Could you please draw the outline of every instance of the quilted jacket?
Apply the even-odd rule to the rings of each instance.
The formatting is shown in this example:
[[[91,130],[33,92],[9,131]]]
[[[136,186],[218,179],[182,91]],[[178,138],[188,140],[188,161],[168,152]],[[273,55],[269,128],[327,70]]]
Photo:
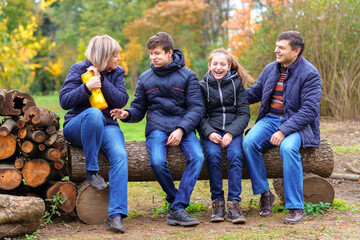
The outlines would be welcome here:
[[[163,67],[157,68],[151,63],[150,68],[140,76],[135,92],[135,96],[129,109],[125,109],[129,112],[129,116],[122,121],[127,122],[137,122],[142,120],[147,113],[147,125],[146,123],[145,135],[147,136],[154,130],[160,130],[169,133],[173,132],[177,128],[181,128],[185,134],[193,131],[202,118],[204,111],[204,107],[201,92],[196,74],[188,68],[184,67],[185,63],[183,54],[179,50],[175,49],[172,56],[172,62],[168,65]]]
[[[206,138],[211,132],[224,133],[230,132],[234,138],[242,134],[248,123],[250,115],[249,105],[246,96],[245,90],[240,80],[236,71],[230,72],[232,73],[220,80],[215,80],[212,76],[210,71],[208,71],[200,83],[200,88],[201,88],[205,104],[205,113],[197,129],[202,136]]]
[[[82,82],[81,75],[87,71],[86,68],[92,66],[91,62],[87,59],[73,65],[70,69],[61,90],[59,98],[61,107],[66,110],[70,110],[65,115],[64,127],[69,120],[83,111],[91,107],[89,100],[91,93]],[[118,66],[114,71],[108,72],[100,72],[102,84],[101,90],[109,107],[103,110],[102,111],[107,122],[107,124],[118,125],[117,121],[112,119],[110,115],[110,110],[116,108],[121,108],[125,106],[129,98],[124,81],[124,69]]]
[[[287,69],[287,77],[284,81],[283,85],[284,109],[286,121],[278,128],[287,136],[295,132],[299,132],[302,142],[302,147],[318,147],[320,142],[320,131],[319,127],[320,115],[320,104],[322,85],[320,75],[316,68],[308,61],[300,55]],[[279,69],[280,64],[275,61],[266,66],[255,84],[246,90],[248,102],[251,104],[261,101],[261,104],[256,122],[263,118],[269,112],[270,106],[271,95],[275,87],[280,74]]]

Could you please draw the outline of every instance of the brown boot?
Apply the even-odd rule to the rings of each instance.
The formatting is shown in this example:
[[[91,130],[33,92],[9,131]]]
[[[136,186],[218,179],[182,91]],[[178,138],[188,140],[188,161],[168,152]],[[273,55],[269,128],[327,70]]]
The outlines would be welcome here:
[[[234,201],[229,201],[227,202],[228,212],[228,220],[235,224],[239,223],[241,224],[246,223],[246,219],[245,218],[242,214],[241,212],[241,208],[238,200],[232,200]]]
[[[284,220],[285,225],[286,223],[293,224],[297,224],[301,223],[306,220],[306,216],[304,210],[302,209],[291,209],[289,213],[285,219]]]
[[[264,194],[261,195],[260,202],[259,215],[262,217],[268,217],[272,216],[273,212],[272,213],[273,203],[275,199],[275,196],[272,194],[270,190],[269,189],[270,194],[269,196],[265,196]]]
[[[223,200],[219,200],[217,199],[212,201],[212,208],[213,214],[211,216],[210,221],[213,222],[220,222],[224,221],[225,211],[225,202]]]

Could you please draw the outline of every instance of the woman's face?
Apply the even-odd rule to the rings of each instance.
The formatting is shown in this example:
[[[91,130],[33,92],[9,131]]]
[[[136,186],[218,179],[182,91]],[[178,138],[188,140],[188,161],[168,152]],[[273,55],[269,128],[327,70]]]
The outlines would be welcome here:
[[[116,70],[115,69],[117,68],[118,62],[119,60],[120,62],[120,59],[119,52],[115,54],[109,59],[108,65],[108,69]]]
[[[208,67],[211,72],[213,76],[216,80],[221,80],[227,73],[230,70],[231,66],[228,62],[226,57],[224,54],[220,53],[215,53],[217,54],[214,54],[212,59],[210,63],[209,62]]]

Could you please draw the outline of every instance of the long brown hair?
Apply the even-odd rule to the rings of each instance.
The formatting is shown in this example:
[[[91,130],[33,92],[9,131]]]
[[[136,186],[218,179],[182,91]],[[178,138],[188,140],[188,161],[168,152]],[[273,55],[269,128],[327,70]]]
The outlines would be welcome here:
[[[231,66],[230,70],[234,70],[237,71],[238,75],[241,80],[244,87],[245,87],[245,84],[249,81],[253,81],[253,78],[251,77],[240,63],[238,59],[227,51],[227,50],[220,48],[213,50],[208,59],[208,63],[210,64],[215,54],[223,54],[225,55],[228,62]]]

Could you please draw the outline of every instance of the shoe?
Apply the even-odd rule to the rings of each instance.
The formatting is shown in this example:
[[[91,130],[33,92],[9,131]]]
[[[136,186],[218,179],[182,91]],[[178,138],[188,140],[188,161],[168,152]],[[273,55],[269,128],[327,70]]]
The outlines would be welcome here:
[[[88,179],[89,182],[92,187],[97,191],[103,190],[104,189],[108,186],[103,178],[99,175],[97,174],[99,173],[96,173],[92,175],[90,179]]]
[[[273,204],[275,197],[269,189],[270,194],[269,196],[265,196],[264,194],[261,195],[260,202],[259,215],[262,217],[268,217],[272,216],[273,212],[272,213]]]
[[[117,230],[122,233],[126,232],[125,231],[125,228],[122,223],[122,218],[120,216],[113,218],[112,219],[109,215],[108,217],[105,223],[104,223],[105,225]]]
[[[181,210],[170,210],[167,215],[167,224],[171,225],[190,226],[194,226],[199,224],[200,222],[197,218],[193,218],[183,209],[179,209]]]
[[[295,224],[299,224],[306,220],[306,216],[304,210],[302,209],[291,209],[289,213],[285,219],[284,218],[284,223]]]
[[[219,200],[217,199],[212,201],[212,209],[213,213],[210,218],[210,221],[213,222],[222,222],[224,221],[225,213],[225,202],[223,200]]]
[[[238,200],[232,200],[234,201],[229,201],[227,202],[228,212],[228,220],[232,222],[234,224],[242,224],[246,223],[246,219],[245,218],[242,214],[241,212],[241,208]]]

